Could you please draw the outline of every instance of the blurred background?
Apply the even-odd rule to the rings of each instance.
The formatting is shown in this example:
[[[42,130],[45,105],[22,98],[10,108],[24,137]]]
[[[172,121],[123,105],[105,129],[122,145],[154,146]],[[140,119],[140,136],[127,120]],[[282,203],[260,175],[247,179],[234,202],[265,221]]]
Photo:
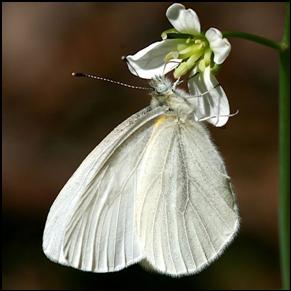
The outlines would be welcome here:
[[[239,109],[239,115],[232,117],[224,128],[210,128],[214,140],[223,156],[237,193],[241,217],[241,228],[239,234],[219,260],[197,275],[178,279],[145,272],[138,264],[116,273],[106,274],[86,273],[56,264],[48,260],[42,251],[42,234],[49,209],[60,190],[84,158],[111,130],[129,116],[149,104],[151,98],[143,92],[91,79],[76,79],[71,76],[72,71],[87,72],[144,87],[148,82],[131,75],[120,56],[134,53],[160,38],[160,33],[170,27],[164,12],[172,2],[142,3],[2,3],[2,50],[3,136],[2,147],[3,209],[2,288],[7,290],[26,289],[109,289],[116,287],[123,289],[280,289],[277,214],[278,184],[278,58],[274,50],[243,40],[231,39],[232,51],[218,76],[219,80],[228,96],[233,112]],[[222,30],[243,31],[278,40],[282,37],[285,7],[284,3],[262,3],[184,3],[188,8],[192,8],[198,13],[203,31],[212,26]]]

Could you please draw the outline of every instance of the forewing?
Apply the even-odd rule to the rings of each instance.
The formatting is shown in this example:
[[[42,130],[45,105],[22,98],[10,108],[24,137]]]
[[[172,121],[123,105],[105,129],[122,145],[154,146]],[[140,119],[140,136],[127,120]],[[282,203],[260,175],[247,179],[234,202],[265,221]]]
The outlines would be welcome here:
[[[137,204],[140,218],[139,231],[145,252],[146,262],[157,271],[174,276],[178,276],[196,273],[220,255],[225,246],[231,241],[237,231],[239,223],[239,218],[234,194],[221,157],[210,140],[204,127],[198,123],[188,121],[185,123],[175,122],[174,118],[161,116],[159,126],[155,130],[156,139],[148,146],[140,170],[143,174],[139,184],[138,191],[143,194]]]
[[[48,215],[43,238],[43,248],[46,255],[52,260],[62,264],[71,266],[85,271],[102,272],[116,271],[141,259],[142,255],[134,226],[134,210],[136,191],[136,173],[145,150],[152,134],[152,126],[155,120],[165,109],[157,108],[153,110],[148,107],[129,118],[121,124],[112,132],[89,154],[63,188],[53,204]]]

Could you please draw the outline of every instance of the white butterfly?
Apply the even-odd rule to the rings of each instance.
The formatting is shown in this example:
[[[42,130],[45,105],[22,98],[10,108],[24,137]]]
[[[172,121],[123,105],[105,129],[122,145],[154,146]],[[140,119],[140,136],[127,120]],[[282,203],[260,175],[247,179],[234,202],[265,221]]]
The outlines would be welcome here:
[[[208,265],[219,256],[237,233],[239,225],[238,209],[234,193],[222,159],[212,142],[205,127],[196,117],[194,103],[189,101],[194,98],[176,88],[177,82],[173,84],[163,77],[156,77],[150,83],[153,88],[151,105],[131,116],[116,128],[89,154],[63,188],[51,207],[46,223],[43,238],[43,251],[53,261],[85,271],[98,272],[110,272],[117,271],[138,262],[158,272],[173,276],[191,275],[198,272]]]

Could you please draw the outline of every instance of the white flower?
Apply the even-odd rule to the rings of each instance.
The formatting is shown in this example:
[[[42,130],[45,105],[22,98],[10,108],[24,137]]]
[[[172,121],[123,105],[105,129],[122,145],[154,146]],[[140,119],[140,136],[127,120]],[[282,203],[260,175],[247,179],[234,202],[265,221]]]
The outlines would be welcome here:
[[[229,103],[226,95],[223,89],[220,85],[215,77],[211,72],[209,66],[207,66],[202,74],[196,74],[188,80],[188,86],[190,93],[194,96],[202,96],[200,97],[194,98],[191,100],[194,104],[197,109],[195,115],[198,120],[206,118],[213,116],[213,117],[206,120],[210,123],[217,127],[223,126],[227,123],[230,113]]]
[[[227,98],[221,86],[219,86],[214,74],[230,53],[231,45],[218,29],[214,28],[209,28],[204,35],[201,31],[198,15],[191,9],[187,9],[181,4],[174,3],[167,10],[166,15],[173,28],[162,33],[162,41],[156,42],[141,50],[135,54],[127,56],[129,70],[134,74],[142,78],[150,79],[158,75],[163,75],[174,70],[174,78],[179,78],[188,73],[193,76],[195,72],[195,77],[189,78],[188,83],[189,90],[191,94],[203,94],[203,98],[197,98],[199,114],[201,118],[205,117],[216,116],[206,120],[216,126],[222,126],[227,122],[229,113],[229,106]],[[206,94],[202,93],[209,92]]]
[[[209,43],[210,47],[214,54],[214,62],[217,64],[222,64],[225,60],[229,54],[231,49],[231,46],[229,42],[226,38],[223,38],[222,34],[218,29],[214,28],[210,28],[206,31],[205,35]]]

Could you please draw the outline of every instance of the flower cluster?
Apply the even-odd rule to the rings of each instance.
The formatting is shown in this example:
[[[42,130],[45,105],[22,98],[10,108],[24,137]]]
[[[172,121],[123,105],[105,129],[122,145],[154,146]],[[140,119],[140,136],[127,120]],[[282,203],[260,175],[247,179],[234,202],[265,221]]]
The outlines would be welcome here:
[[[167,10],[166,15],[173,28],[167,30],[162,33],[162,41],[156,42],[141,50],[135,54],[126,57],[129,69],[132,73],[146,79],[151,79],[156,76],[166,74],[173,70],[174,78],[178,79],[188,74],[188,87],[191,94],[203,97],[194,99],[195,104],[198,109],[198,118],[210,117],[207,121],[216,126],[222,126],[227,122],[229,115],[229,106],[227,98],[224,91],[216,79],[215,74],[218,70],[219,66],[225,61],[230,52],[231,46],[227,39],[223,37],[221,32],[215,28],[209,28],[206,33],[202,33],[198,16],[192,9],[187,9],[181,4],[174,3]]]

